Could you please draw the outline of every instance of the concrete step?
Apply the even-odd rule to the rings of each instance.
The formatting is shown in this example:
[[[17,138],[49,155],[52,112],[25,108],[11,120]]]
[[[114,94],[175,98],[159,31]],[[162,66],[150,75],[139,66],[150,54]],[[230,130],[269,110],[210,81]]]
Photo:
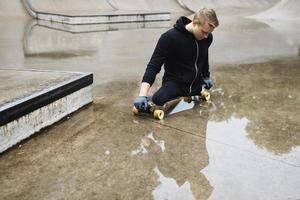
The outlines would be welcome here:
[[[32,29],[37,26],[41,27],[45,27],[51,29],[58,30],[66,32],[75,33],[84,33],[97,32],[110,31],[125,30],[132,29],[151,28],[166,28],[170,27],[170,25],[171,21],[160,21],[138,22],[131,22],[117,23],[95,24],[78,25],[74,24],[64,24],[56,22],[52,22],[43,20],[33,20],[28,26],[28,28],[32,28]]]
[[[46,127],[49,126],[65,117],[71,113],[92,102],[92,90],[93,76],[91,73],[47,71],[29,70],[22,70],[0,69],[0,149],[0,153]]]
[[[50,10],[46,9],[38,10],[26,0],[22,0],[23,4],[26,9],[31,16],[36,19],[62,23],[65,24],[97,24],[114,23],[137,22],[162,21],[170,20],[171,12],[159,11],[145,11],[137,10],[139,11],[131,10],[113,10],[115,9],[103,10],[99,9],[87,10],[67,9],[69,10]]]
[[[64,14],[46,13],[37,13],[36,18],[40,20],[44,20],[66,24],[96,24],[115,23],[138,22],[164,21],[166,21],[170,20],[170,13],[168,12],[142,12],[138,11],[140,12],[124,12],[120,13],[116,12],[108,13],[93,15],[68,15]]]

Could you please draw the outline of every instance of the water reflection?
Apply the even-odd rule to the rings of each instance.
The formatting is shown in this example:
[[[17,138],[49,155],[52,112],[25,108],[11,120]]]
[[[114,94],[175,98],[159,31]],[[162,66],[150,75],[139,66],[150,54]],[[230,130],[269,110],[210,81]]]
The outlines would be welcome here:
[[[212,93],[213,100],[217,107],[216,111],[211,113],[210,121],[208,122],[206,134],[206,144],[209,157],[209,165],[201,171],[207,178],[214,189],[209,199],[247,199],[297,199],[300,195],[298,188],[300,184],[300,130],[299,123],[300,119],[297,111],[300,110],[299,103],[300,70],[299,65],[300,61],[297,56],[284,59],[253,64],[229,65],[215,68],[214,75],[215,88]]]
[[[258,147],[266,149],[275,154],[287,154],[295,147],[300,146],[299,124],[300,119],[296,110],[300,110],[298,102],[300,98],[299,94],[300,76],[299,64],[300,62],[299,58],[291,58],[284,60],[275,60],[270,62],[226,67],[216,69],[215,78],[216,88],[220,87],[212,93],[214,93],[214,101],[218,108],[218,112],[214,112],[211,119],[218,122],[229,119],[233,116],[240,118],[246,117],[249,121],[247,125],[248,138],[252,139]]]
[[[177,132],[174,125],[181,121],[181,128],[184,129],[191,126],[199,131],[195,135],[206,135],[207,124],[209,113],[207,112],[202,113],[202,117],[199,117],[199,107],[188,111],[174,114],[174,116],[168,116],[163,123],[164,125],[158,130],[142,137],[139,147],[132,150],[130,154],[138,160],[146,160],[148,164],[148,168],[152,167],[155,173],[153,176],[158,180],[152,192],[153,199],[207,199],[210,195],[213,189],[205,177],[200,171],[207,166],[208,162],[207,161],[208,157],[204,138],[186,133]],[[188,123],[182,124],[182,119],[191,119]]]
[[[170,27],[170,21],[149,22],[135,23],[122,23],[104,24],[82,25],[70,25],[40,20],[32,20],[27,25],[24,36],[24,51],[26,56],[43,56],[67,58],[73,55],[76,56],[84,56],[96,53],[101,46],[104,38],[109,31],[125,30],[147,28],[159,28]]]
[[[62,31],[55,29],[48,28],[43,26],[40,26],[36,20],[32,20],[27,26],[25,31],[23,48],[24,46],[24,53],[26,57],[39,57],[62,58],[66,59],[70,57],[77,56],[86,56],[95,54],[97,52],[97,48],[101,43],[101,37],[93,37],[89,34],[82,35],[78,34],[72,34],[68,32]]]
[[[300,148],[295,148],[287,155],[275,155],[265,149],[258,149],[252,140],[247,139],[247,127],[250,123],[249,119],[232,117],[226,121],[216,122],[209,122],[207,130],[207,138],[218,140],[222,137],[222,142],[216,142],[211,140],[207,140],[206,145],[209,156],[209,165],[201,171],[208,179],[214,189],[209,199],[297,199],[300,195],[298,188],[300,184],[300,170],[299,166],[300,162],[296,163],[282,162],[283,157],[289,157],[299,161],[300,153]],[[235,147],[238,143],[239,147]]]
[[[195,198],[192,193],[190,184],[187,180],[183,185],[179,186],[177,183],[173,178],[166,177],[161,173],[157,167],[155,167],[154,170],[155,172],[158,176],[159,181],[161,184],[156,187],[152,193],[153,195],[153,199],[156,200],[163,200],[170,199],[177,200],[175,199],[181,200],[179,199],[191,200],[195,200]]]
[[[140,146],[136,149],[131,152],[131,155],[145,154],[149,153],[148,152],[147,148],[151,145],[151,142],[153,142],[160,147],[162,152],[166,151],[165,150],[165,144],[164,140],[156,140],[154,137],[152,132],[142,138],[141,141]]]

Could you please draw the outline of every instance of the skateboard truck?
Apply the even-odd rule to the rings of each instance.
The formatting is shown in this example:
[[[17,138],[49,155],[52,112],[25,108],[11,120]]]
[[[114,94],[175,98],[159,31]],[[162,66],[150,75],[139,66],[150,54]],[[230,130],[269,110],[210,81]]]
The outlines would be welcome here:
[[[193,101],[201,101],[199,100],[209,101],[210,99],[210,94],[209,90],[206,89],[204,85],[203,84],[202,89],[200,93],[200,95],[190,96],[185,97],[183,98],[185,102],[191,103],[189,102]]]

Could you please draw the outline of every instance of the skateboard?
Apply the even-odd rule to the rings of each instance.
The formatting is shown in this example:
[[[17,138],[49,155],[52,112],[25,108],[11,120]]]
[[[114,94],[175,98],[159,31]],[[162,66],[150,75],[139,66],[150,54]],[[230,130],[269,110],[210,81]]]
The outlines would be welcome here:
[[[190,103],[194,102],[205,101],[209,101],[210,99],[210,93],[207,89],[203,88],[199,95],[193,96],[186,96],[178,97],[174,99],[169,101],[163,106],[159,106],[155,105],[152,101],[148,101],[148,103],[147,110],[140,110],[134,106],[133,105],[132,111],[134,115],[149,115],[153,117],[155,119],[162,120],[168,113],[168,115],[179,112],[183,110],[191,109],[195,105]],[[188,108],[181,108],[181,110],[180,111],[176,110],[176,109],[181,102],[187,102],[184,104],[188,106]]]

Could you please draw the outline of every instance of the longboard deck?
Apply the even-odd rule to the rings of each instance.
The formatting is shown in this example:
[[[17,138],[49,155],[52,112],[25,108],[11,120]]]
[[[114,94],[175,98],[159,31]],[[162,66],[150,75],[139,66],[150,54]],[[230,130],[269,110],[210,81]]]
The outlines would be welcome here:
[[[178,97],[174,99],[167,102],[163,107],[159,107],[154,104],[153,102],[149,102],[148,105],[149,108],[145,111],[143,110],[139,110],[135,107],[132,108],[132,110],[133,114],[138,115],[148,115],[152,116],[156,119],[160,119],[159,120],[163,119],[166,115],[170,115],[187,110],[192,109],[196,104],[196,102],[200,102],[201,100],[208,101],[209,101],[210,97],[210,93],[206,90],[203,90],[199,96],[188,96]]]

